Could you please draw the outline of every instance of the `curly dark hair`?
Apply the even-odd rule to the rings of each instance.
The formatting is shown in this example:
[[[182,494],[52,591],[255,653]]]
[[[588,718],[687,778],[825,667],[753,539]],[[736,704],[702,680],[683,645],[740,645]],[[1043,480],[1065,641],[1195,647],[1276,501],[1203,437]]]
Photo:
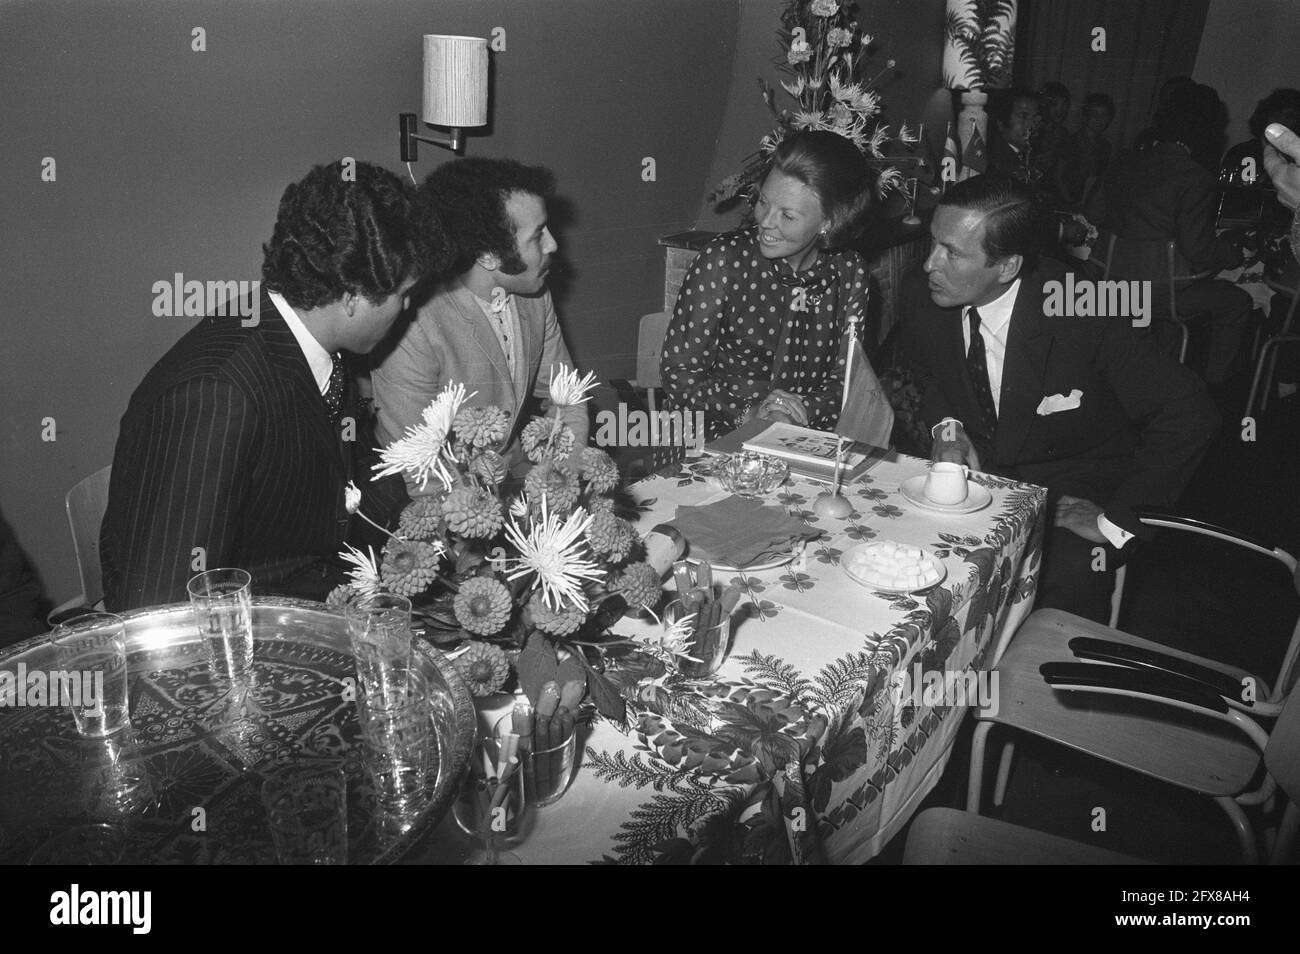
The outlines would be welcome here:
[[[1281,123],[1294,131],[1300,131],[1300,90],[1289,88],[1280,88],[1274,90],[1266,97],[1258,102],[1248,124],[1252,138],[1258,140],[1262,137],[1267,126],[1275,122]]]
[[[1153,124],[1158,140],[1184,143],[1193,159],[1207,168],[1216,169],[1222,149],[1227,120],[1226,108],[1214,88],[1196,83],[1178,87],[1171,93],[1157,114]]]
[[[421,200],[427,216],[445,224],[448,232],[454,236],[451,269],[455,275],[468,270],[479,255],[486,252],[498,257],[504,274],[518,274],[526,269],[517,249],[514,224],[505,206],[514,193],[526,193],[546,199],[555,193],[555,178],[549,170],[505,159],[465,158],[446,163],[429,174],[421,190]]]
[[[282,196],[273,235],[263,247],[263,283],[284,296],[289,305],[307,310],[339,300],[347,293],[359,294],[376,303],[392,295],[407,278],[421,275],[439,256],[436,250],[446,245],[444,234],[422,222],[415,189],[390,172],[367,162],[355,162],[355,170],[339,162],[317,166],[300,181],[288,187]]]

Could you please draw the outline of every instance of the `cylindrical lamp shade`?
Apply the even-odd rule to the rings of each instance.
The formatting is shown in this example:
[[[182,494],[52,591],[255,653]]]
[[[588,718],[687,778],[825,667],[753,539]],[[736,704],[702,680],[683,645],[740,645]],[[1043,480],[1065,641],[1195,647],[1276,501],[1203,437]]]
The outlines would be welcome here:
[[[984,90],[1008,87],[1011,83],[1015,40],[1017,0],[1010,0],[1008,14],[981,17],[976,0],[947,0],[947,11],[943,67],[943,82],[948,89]]]
[[[424,78],[423,119],[427,124],[449,127],[472,127],[486,125],[488,117],[488,47],[486,38],[442,35],[424,35]]]

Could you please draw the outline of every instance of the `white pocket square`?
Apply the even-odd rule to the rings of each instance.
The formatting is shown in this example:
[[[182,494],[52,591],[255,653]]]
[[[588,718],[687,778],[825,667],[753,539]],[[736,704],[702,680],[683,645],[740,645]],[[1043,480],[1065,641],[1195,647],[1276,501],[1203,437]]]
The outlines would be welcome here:
[[[1076,409],[1081,406],[1082,390],[1073,388],[1069,395],[1058,394],[1044,397],[1037,408],[1037,413],[1040,417],[1064,411]]]

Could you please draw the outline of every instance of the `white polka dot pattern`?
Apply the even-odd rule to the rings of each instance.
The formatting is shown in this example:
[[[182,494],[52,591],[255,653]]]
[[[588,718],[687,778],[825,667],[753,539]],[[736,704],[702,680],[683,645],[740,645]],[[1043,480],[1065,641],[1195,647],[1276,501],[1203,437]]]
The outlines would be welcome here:
[[[802,396],[813,428],[828,428],[834,425],[841,399],[847,322],[854,321],[861,336],[867,311],[868,273],[858,253],[850,251],[821,252],[815,265],[796,274],[785,261],[770,261],[761,255],[755,226],[719,236],[704,247],[685,276],[660,357],[663,385],[673,406],[695,411],[703,409],[710,438],[729,430],[746,406],[777,387]],[[780,340],[785,339],[786,357],[772,376]]]

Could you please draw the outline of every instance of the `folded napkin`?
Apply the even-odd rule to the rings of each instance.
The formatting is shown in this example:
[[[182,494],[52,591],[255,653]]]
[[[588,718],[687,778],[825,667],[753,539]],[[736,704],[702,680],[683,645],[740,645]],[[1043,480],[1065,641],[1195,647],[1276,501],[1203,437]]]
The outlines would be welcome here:
[[[792,517],[782,508],[765,506],[754,500],[733,495],[719,501],[702,506],[679,506],[674,517],[669,524],[677,529],[689,544],[690,555],[695,558],[742,568],[776,558],[790,552],[796,541],[817,538],[820,531]]]

